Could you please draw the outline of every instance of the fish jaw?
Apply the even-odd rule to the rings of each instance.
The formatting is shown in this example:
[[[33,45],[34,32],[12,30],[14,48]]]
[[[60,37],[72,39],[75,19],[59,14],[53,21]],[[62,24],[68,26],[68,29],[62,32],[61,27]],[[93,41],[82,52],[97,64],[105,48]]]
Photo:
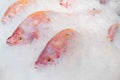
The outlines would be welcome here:
[[[19,26],[15,31],[6,41],[7,44],[10,45],[16,45],[22,41],[23,41],[23,37],[25,34],[24,30]]]
[[[6,41],[7,44],[11,46],[18,44],[17,43],[17,42],[12,41],[10,36]]]
[[[45,65],[50,65],[56,63],[66,51],[67,50],[68,42],[72,37],[73,35],[74,37],[73,33],[75,32],[71,29],[66,29],[64,30],[63,30],[57,34],[49,41],[48,42],[43,50],[36,61],[35,64],[36,67],[34,68],[37,68],[42,65],[47,66]]]
[[[17,40],[12,36],[10,36],[6,41],[7,44],[11,46],[16,45],[18,44],[18,40]]]
[[[39,59],[41,60],[37,60],[35,63],[34,68],[37,69],[41,66],[46,66],[47,64],[46,63],[48,62],[42,61],[45,59],[41,58]]]

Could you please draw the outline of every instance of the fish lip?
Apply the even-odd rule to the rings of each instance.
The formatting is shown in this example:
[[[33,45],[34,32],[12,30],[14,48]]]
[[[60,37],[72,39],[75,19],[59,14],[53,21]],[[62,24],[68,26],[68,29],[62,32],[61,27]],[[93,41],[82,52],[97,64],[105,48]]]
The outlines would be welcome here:
[[[6,24],[5,20],[2,18],[1,21],[2,24]]]
[[[34,64],[34,68],[37,69],[43,68],[47,65],[46,64],[39,62],[41,61],[36,61]]]
[[[13,46],[13,44],[8,42],[6,42],[8,45]]]
[[[38,67],[40,66],[35,64],[34,67],[36,69],[40,68]]]
[[[44,67],[42,65],[38,64],[34,64],[34,67],[36,70],[40,68],[40,67]]]
[[[6,42],[6,43],[11,46],[18,44],[15,42],[11,43],[8,38]]]
[[[2,24],[4,24],[8,23],[9,20],[6,16],[5,18],[5,14],[1,19]]]
[[[46,65],[42,64],[34,64],[34,69],[37,70],[41,69],[46,67]]]
[[[34,65],[34,68],[37,69],[38,69],[39,65],[39,63],[38,65],[39,61],[36,61]]]

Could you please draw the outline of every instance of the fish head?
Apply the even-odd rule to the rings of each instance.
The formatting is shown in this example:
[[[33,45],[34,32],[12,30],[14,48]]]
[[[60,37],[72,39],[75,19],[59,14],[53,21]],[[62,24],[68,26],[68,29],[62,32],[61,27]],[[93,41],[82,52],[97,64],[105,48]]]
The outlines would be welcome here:
[[[59,52],[55,51],[54,49],[51,48],[51,49],[46,48],[45,50],[42,51],[41,55],[39,57],[35,63],[35,68],[39,68],[40,66],[47,66],[48,65],[56,64],[59,60],[60,58]],[[46,50],[47,49],[47,50]]]
[[[25,5],[24,3],[20,1],[17,1],[11,5],[10,4],[10,8],[9,6],[8,8],[4,14],[1,20],[2,23],[4,24],[10,21],[22,10]]]
[[[25,33],[22,28],[18,27],[12,35],[7,39],[6,43],[9,45],[16,45],[22,43],[24,41],[24,37]]]
[[[9,45],[13,45],[24,44],[31,43],[34,39],[38,39],[38,33],[36,32],[28,32],[24,31],[21,27],[18,27],[12,35],[7,39],[6,43]]]
[[[12,20],[15,15],[16,15],[15,10],[14,11],[12,7],[9,7],[3,16],[1,20],[2,23],[4,24]]]
[[[40,59],[35,62],[35,67],[37,68],[39,66],[43,65],[45,65],[43,66],[48,65],[53,63],[53,58],[51,56],[47,55],[48,56],[41,56]]]

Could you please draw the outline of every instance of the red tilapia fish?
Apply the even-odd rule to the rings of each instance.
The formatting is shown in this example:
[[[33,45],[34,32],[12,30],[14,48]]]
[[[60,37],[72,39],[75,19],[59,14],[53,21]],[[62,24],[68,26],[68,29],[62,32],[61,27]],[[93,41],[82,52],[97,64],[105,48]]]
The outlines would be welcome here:
[[[37,12],[36,12],[27,17],[17,28],[13,34],[6,40],[8,41],[6,41],[8,45],[11,45],[24,44],[32,42],[34,39],[38,39],[39,37],[39,29],[40,31],[39,27],[40,29],[43,25],[46,26],[43,24],[47,24],[51,21],[50,20],[46,14],[46,13],[50,11],[39,11]]]
[[[20,12],[25,8],[28,3],[30,3],[31,0],[19,0],[17,1],[11,5],[10,6],[4,14],[1,20],[2,23],[4,24],[10,21]]]
[[[107,38],[111,41],[113,41],[113,39],[118,28],[119,26],[120,28],[120,24],[118,23],[113,23],[115,24],[111,25],[108,31],[108,35]]]
[[[74,0],[60,0],[60,5],[65,6],[63,7],[68,8],[70,5],[71,7],[71,5],[73,1]]]
[[[53,38],[49,41],[48,42],[43,50],[39,56],[35,63],[35,68],[39,68],[42,64],[42,66],[49,65],[56,63],[57,60],[58,62],[59,57],[60,59],[62,55],[66,52],[69,45],[68,45],[70,41],[71,40],[76,37],[75,36],[75,35],[77,32],[72,29],[68,29],[70,28],[66,29],[65,29],[56,34]]]

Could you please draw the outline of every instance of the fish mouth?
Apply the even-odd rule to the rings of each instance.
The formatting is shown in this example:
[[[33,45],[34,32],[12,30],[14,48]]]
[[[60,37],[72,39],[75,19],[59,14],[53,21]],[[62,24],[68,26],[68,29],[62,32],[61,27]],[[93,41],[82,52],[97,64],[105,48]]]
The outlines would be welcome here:
[[[34,68],[37,69],[41,66],[38,65],[34,65]]]
[[[34,65],[35,70],[36,69],[43,68],[47,65],[46,64],[40,61],[36,61]]]
[[[2,18],[1,21],[2,24],[6,24],[5,19]]]
[[[45,65],[41,64],[34,64],[34,67],[37,71],[37,69],[44,68]]]
[[[9,37],[6,41],[7,44],[11,46],[18,44],[16,43],[18,42],[11,42],[9,39]]]
[[[39,61],[36,61],[34,65],[34,68],[37,69],[38,69],[40,64]]]
[[[1,23],[4,24],[8,23],[9,19],[4,16],[1,18]]]

